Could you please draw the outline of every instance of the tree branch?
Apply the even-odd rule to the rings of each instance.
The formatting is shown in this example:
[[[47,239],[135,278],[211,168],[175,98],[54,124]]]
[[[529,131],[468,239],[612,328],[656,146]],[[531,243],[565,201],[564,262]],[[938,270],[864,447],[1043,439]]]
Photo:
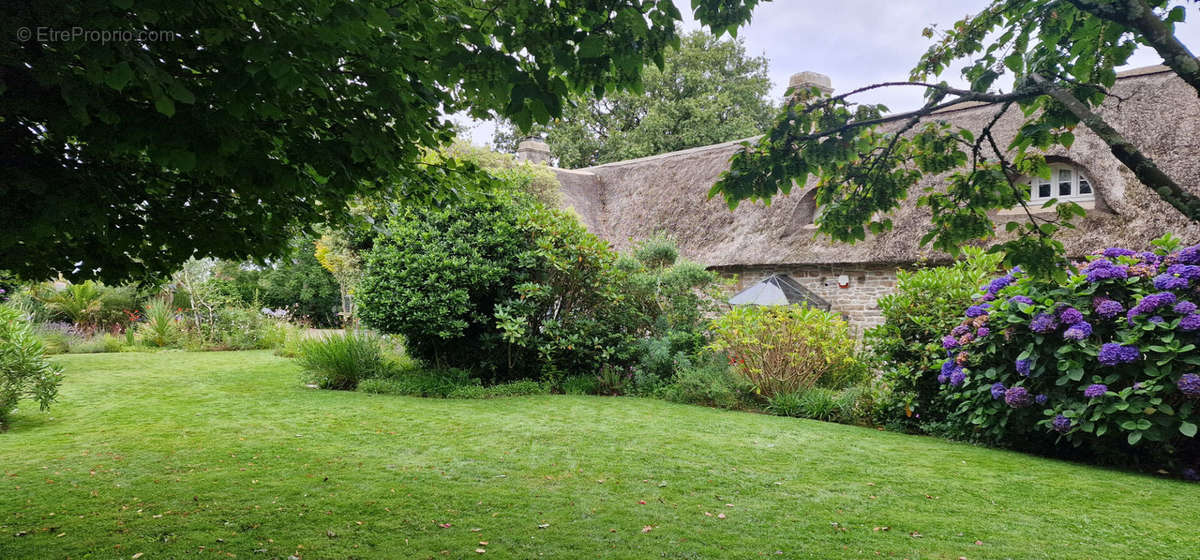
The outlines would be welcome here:
[[[1135,31],[1162,57],[1165,64],[1200,94],[1200,63],[1184,44],[1175,35],[1170,26],[1155,14],[1150,6],[1143,0],[1119,0],[1115,1],[1089,0],[1067,0],[1075,7],[1096,17],[1117,23]]]

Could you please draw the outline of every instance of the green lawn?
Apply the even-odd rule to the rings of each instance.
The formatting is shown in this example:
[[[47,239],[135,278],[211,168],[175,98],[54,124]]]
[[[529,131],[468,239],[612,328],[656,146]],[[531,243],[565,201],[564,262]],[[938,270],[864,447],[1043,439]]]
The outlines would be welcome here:
[[[1200,486],[869,429],[626,398],[547,396],[485,401],[431,400],[306,389],[294,364],[265,352],[205,353],[165,352],[61,356],[68,377],[51,415],[23,403],[10,432],[0,435],[0,558],[256,558],[462,558],[474,556],[516,558],[750,558],[877,558],[1195,558],[1200,555]]]

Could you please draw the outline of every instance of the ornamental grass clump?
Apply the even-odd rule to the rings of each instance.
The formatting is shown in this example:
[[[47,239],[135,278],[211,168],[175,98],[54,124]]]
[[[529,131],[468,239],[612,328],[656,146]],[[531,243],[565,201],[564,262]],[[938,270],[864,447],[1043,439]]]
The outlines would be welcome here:
[[[1178,250],[1178,242],[1169,236],[1156,241],[1157,252],[1137,252],[1119,247],[1097,252],[1058,280],[1033,278],[1014,271],[986,284],[973,305],[965,306],[960,324],[947,330],[942,344],[940,368],[926,373],[943,387],[940,397],[956,408],[949,419],[963,437],[1046,451],[1059,446],[1083,446],[1099,454],[1130,454],[1193,468],[1200,451],[1196,435],[1200,416],[1200,319],[1195,302],[1200,302],[1200,245]],[[981,328],[992,334],[979,336]]]

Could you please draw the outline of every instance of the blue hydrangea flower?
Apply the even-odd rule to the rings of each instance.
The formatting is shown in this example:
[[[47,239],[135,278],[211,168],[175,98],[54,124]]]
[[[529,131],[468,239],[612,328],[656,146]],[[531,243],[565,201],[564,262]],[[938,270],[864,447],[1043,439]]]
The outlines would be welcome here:
[[[1029,376],[1031,371],[1031,360],[1027,359],[1018,359],[1015,363],[1015,368],[1018,373],[1023,376]]]
[[[1056,432],[1064,433],[1070,430],[1072,426],[1072,421],[1068,418],[1060,414],[1052,420],[1052,427]]]
[[[1114,279],[1124,279],[1128,277],[1128,267],[1121,265],[1117,265],[1106,259],[1101,258],[1090,262],[1083,270],[1089,283],[1094,283],[1105,280]]]
[[[1132,256],[1137,255],[1135,251],[1129,249],[1117,247],[1107,248],[1101,252],[1102,256],[1113,259],[1123,256]]]
[[[1064,324],[1071,325],[1079,322],[1083,320],[1083,315],[1079,310],[1072,307],[1064,307],[1059,310],[1058,313],[1059,320]]]
[[[968,307],[965,314],[969,318],[973,318],[981,316],[987,313],[987,310],[991,307],[990,304],[984,303],[983,304],[975,305]]]
[[[1153,323],[1161,323],[1165,322],[1165,320],[1162,316],[1158,315],[1155,315],[1148,318],[1148,322]]]
[[[945,373],[940,373],[937,377],[937,379],[938,383],[943,385],[947,383],[949,379],[949,376]]]
[[[1193,331],[1200,330],[1200,314],[1194,313],[1190,313],[1181,319],[1178,325],[1178,329],[1185,331]]]
[[[1005,387],[1002,383],[998,382],[991,386],[990,391],[993,399],[999,399],[1003,397],[1006,391]]]
[[[1093,330],[1092,326],[1088,323],[1084,321],[1079,322],[1070,326],[1063,334],[1064,339],[1079,341],[1087,338],[1092,334]]]
[[[1021,303],[1029,305],[1033,305],[1033,300],[1026,296],[1022,295],[1018,295],[1010,298],[1008,301],[1011,304],[1017,303]]]
[[[961,368],[957,368],[950,376],[950,385],[954,387],[961,387],[965,380],[966,375],[965,371]]]
[[[1097,298],[1093,303],[1096,313],[1101,317],[1107,319],[1112,319],[1125,311],[1123,305],[1117,301],[1105,298]]]
[[[956,363],[954,359],[948,359],[943,362],[940,373],[944,374],[949,375],[956,366]]]
[[[1200,279],[1200,266],[1184,264],[1173,264],[1168,266],[1165,272],[1167,274],[1177,276],[1189,280],[1195,280]]]
[[[1153,283],[1155,289],[1162,290],[1177,290],[1186,289],[1189,284],[1188,279],[1179,277],[1169,274],[1164,274],[1159,275],[1154,278]]]
[[[1196,311],[1197,307],[1194,303],[1187,301],[1181,301],[1174,305],[1172,310],[1176,313],[1184,315],[1190,314]]]
[[[1178,300],[1174,293],[1167,292],[1161,292],[1144,296],[1127,314],[1129,323],[1133,324],[1133,318],[1140,315],[1149,314],[1163,307],[1173,305]]]
[[[1107,392],[1107,386],[1103,384],[1091,384],[1084,391],[1084,396],[1090,399],[1101,397]]]
[[[1035,332],[1043,334],[1053,331],[1057,326],[1057,321],[1053,315],[1046,313],[1040,313],[1034,317],[1030,324],[1030,329]]]
[[[990,329],[986,327],[981,327],[975,331],[976,338],[981,338],[986,336],[990,333]]]
[[[1022,408],[1030,405],[1032,401],[1031,397],[1027,389],[1023,387],[1018,386],[1007,389],[1004,394],[1004,400],[1011,408]]]
[[[1175,262],[1181,264],[1200,265],[1200,245],[1197,245],[1181,249],[1175,256]]]
[[[983,294],[979,299],[982,301],[987,302],[993,301],[997,298],[994,294],[988,293]]]
[[[1200,398],[1200,375],[1193,373],[1189,373],[1181,376],[1178,381],[1177,386],[1184,395],[1189,398]]]
[[[1037,405],[1044,405],[1048,400],[1047,395],[1043,394],[1038,394],[1034,399]]]
[[[959,325],[950,330],[950,335],[956,338],[961,336],[970,332],[970,327],[966,325]]]
[[[991,294],[995,294],[1012,283],[1015,279],[1010,273],[994,279],[988,284],[987,293]]]
[[[1135,346],[1129,345],[1123,346],[1117,343],[1106,343],[1101,346],[1098,357],[1098,361],[1103,365],[1112,366],[1136,361],[1140,355],[1140,350]]]
[[[949,350],[957,348],[959,344],[958,340],[952,336],[945,336],[942,340],[942,344],[943,348]]]

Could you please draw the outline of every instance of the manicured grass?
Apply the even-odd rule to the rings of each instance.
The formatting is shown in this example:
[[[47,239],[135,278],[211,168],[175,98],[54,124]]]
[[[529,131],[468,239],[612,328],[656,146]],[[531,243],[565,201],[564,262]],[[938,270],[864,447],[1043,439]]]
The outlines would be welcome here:
[[[209,558],[462,558],[476,556],[514,558],[745,558],[763,556],[790,558],[1023,558],[1194,558],[1200,550],[1200,486],[869,429],[623,398],[545,396],[479,401],[433,400],[306,389],[294,364],[265,352],[206,353],[64,355],[67,380],[51,415],[24,404],[10,432],[0,435],[0,558]]]

